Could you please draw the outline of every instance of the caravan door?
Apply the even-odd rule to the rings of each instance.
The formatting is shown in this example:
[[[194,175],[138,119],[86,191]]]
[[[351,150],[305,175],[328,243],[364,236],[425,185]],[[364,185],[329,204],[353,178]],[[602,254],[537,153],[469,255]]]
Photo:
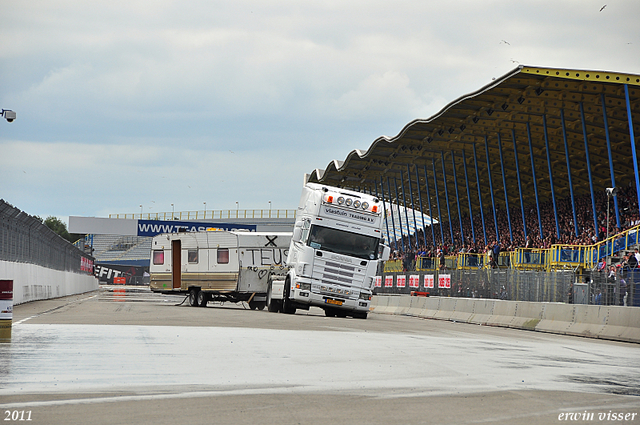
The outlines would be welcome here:
[[[180,289],[182,280],[181,265],[181,239],[172,240],[172,258],[171,262],[172,276],[172,283],[173,289]]]

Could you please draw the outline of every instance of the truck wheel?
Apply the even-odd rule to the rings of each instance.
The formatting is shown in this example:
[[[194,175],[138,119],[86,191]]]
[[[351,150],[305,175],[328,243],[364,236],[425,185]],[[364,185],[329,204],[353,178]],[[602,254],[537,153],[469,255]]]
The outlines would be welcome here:
[[[197,288],[191,288],[189,292],[189,305],[193,307],[196,307],[198,304],[197,300],[198,292],[199,292]]]
[[[354,313],[353,316],[354,318],[359,319],[366,319],[367,317],[367,312],[363,312],[359,313]]]
[[[273,312],[277,313],[281,310],[282,306],[281,300],[276,300],[272,298],[272,287],[271,282],[269,282],[267,292],[267,298],[266,305],[269,312]]]
[[[202,307],[206,307],[208,302],[209,297],[208,294],[201,290],[199,291],[198,291],[196,296],[197,304],[198,306]]]
[[[292,304],[291,300],[289,299],[290,291],[290,285],[291,287],[290,279],[287,277],[286,281],[285,281],[283,298],[282,303],[282,311],[287,314],[295,314],[296,310],[296,309]]]
[[[265,306],[266,306],[266,302],[262,301],[252,301],[248,303],[251,310],[264,310]]]
[[[334,309],[329,308],[325,308],[325,316],[328,317],[335,317],[336,315],[336,313]]]

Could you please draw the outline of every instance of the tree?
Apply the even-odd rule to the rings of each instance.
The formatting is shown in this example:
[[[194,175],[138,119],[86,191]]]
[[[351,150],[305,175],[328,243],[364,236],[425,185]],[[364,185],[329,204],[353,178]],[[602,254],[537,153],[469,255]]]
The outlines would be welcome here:
[[[45,225],[54,232],[70,242],[74,242],[72,237],[69,233],[67,229],[66,224],[56,217],[50,216],[44,220],[43,224]]]

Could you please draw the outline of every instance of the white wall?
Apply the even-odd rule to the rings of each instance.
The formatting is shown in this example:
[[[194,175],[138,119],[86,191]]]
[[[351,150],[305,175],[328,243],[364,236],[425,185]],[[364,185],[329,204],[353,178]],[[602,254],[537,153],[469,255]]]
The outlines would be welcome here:
[[[13,280],[13,304],[15,305],[31,301],[54,298],[87,292],[98,289],[98,280],[92,275],[54,270],[32,264],[0,261],[0,280]]]

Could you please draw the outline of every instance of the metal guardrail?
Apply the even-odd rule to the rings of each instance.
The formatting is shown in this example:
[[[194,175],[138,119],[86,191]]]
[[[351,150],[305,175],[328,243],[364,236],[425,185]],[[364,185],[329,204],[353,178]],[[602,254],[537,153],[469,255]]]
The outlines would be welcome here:
[[[141,213],[109,214],[109,218],[122,219],[159,220],[195,220],[218,219],[283,219],[295,219],[297,210],[288,210],[284,209],[272,210],[263,210],[259,209],[251,210],[239,210],[219,210],[197,211],[171,212]]]

